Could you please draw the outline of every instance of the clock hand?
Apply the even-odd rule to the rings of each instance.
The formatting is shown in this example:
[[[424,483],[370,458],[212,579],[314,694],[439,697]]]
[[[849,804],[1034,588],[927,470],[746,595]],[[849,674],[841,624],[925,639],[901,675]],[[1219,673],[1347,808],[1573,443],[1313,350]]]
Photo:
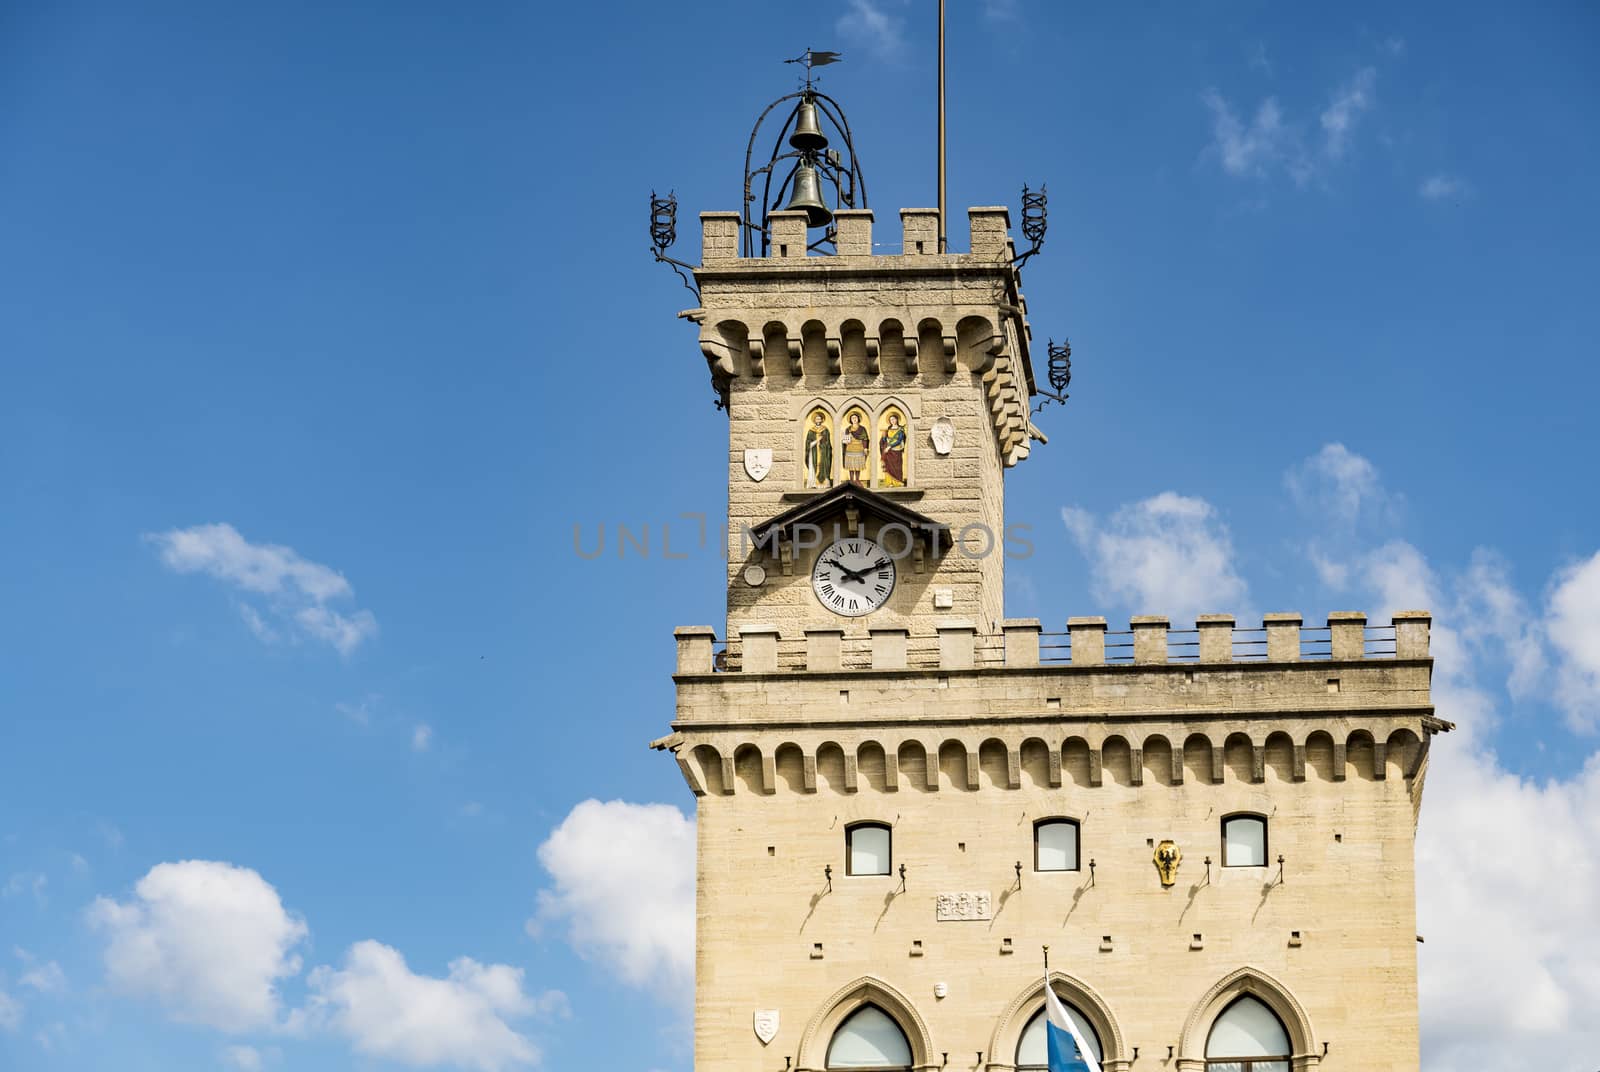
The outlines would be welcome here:
[[[863,575],[849,569],[836,559],[831,561],[825,561],[824,564],[834,567],[841,572],[846,580],[850,580],[865,581],[864,575]]]

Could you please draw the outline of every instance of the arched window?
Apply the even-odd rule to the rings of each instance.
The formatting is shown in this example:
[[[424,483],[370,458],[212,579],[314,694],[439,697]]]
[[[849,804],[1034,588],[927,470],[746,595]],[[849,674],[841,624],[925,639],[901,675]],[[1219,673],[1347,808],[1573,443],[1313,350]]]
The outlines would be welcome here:
[[[911,1048],[904,1032],[893,1018],[875,1005],[866,1005],[849,1016],[835,1032],[829,1044],[825,1063],[827,1069],[908,1070],[912,1063]]]
[[[1079,825],[1077,821],[1063,818],[1052,818],[1038,820],[1034,825],[1034,870],[1039,871],[1079,871]]]
[[[846,874],[851,876],[874,875],[888,875],[891,871],[891,830],[887,824],[875,822],[864,822],[850,825],[846,829]]]
[[[1223,867],[1258,867],[1267,865],[1267,822],[1265,817],[1253,814],[1238,814],[1224,817],[1222,821]]]
[[[1015,1057],[1016,1072],[1043,1072],[1047,1067],[1046,1011],[1042,1006],[1024,1028],[1019,1040]],[[1099,1036],[1093,1027],[1077,1008],[1062,999],[1070,1019],[1092,1052],[1097,1064],[1103,1063],[1103,1053]]]
[[[1290,1072],[1291,1046],[1287,1032],[1274,1012],[1258,999],[1244,995],[1227,1007],[1212,1026],[1206,1043],[1206,1068],[1218,1072]]]

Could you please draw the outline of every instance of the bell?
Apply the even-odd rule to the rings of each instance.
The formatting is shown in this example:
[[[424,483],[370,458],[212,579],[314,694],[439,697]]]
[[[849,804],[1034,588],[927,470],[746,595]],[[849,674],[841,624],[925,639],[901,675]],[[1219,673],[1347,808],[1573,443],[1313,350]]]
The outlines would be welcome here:
[[[824,226],[832,219],[832,213],[821,198],[820,179],[814,166],[807,160],[801,160],[794,173],[793,193],[786,207],[787,211],[803,210],[807,215],[807,224],[809,228]]]
[[[818,123],[817,108],[813,98],[805,96],[797,108],[795,129],[788,140],[791,147],[804,151],[820,151],[829,144]]]

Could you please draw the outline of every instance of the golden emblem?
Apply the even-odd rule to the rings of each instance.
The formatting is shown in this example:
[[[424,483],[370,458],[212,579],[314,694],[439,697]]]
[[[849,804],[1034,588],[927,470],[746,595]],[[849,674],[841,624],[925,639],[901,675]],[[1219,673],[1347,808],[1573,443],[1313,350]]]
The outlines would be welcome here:
[[[1175,883],[1177,873],[1182,856],[1181,851],[1172,840],[1163,840],[1156,846],[1153,856],[1153,862],[1158,872],[1163,887],[1170,887]]]

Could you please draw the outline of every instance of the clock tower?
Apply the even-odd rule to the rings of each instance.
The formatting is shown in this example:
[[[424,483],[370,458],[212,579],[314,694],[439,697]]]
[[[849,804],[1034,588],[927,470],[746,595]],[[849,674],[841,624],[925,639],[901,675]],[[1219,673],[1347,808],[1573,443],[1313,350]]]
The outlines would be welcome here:
[[[838,251],[832,256],[809,255],[806,213],[782,210],[769,215],[771,257],[740,257],[737,213],[702,215],[701,308],[692,313],[714,385],[729,414],[728,621],[729,637],[837,635],[844,650],[867,651],[872,631],[898,631],[909,645],[936,637],[941,623],[992,632],[1001,618],[1004,556],[1003,471],[1027,457],[1038,436],[1027,417],[1033,378],[1030,334],[1005,207],[970,209],[972,244],[964,253],[937,253],[936,210],[902,209],[893,253],[875,254],[873,211],[842,209],[833,216]]]
[[[1037,217],[1023,218],[1034,245],[1019,258],[1005,207],[970,208],[963,248],[945,249],[939,210],[902,209],[891,231],[875,219],[837,107],[809,84],[793,100],[771,163],[745,172],[746,209],[703,213],[700,264],[671,261],[672,201],[655,201],[656,256],[690,275],[699,304],[688,312],[728,427],[727,626],[676,629],[675,718],[654,747],[672,754],[697,803],[696,1072],[820,1072],[837,1069],[997,1072],[1044,1068],[1046,976],[1092,1058],[1107,1071],[1412,1072],[1418,1067],[1413,841],[1432,736],[1450,727],[1432,713],[1428,613],[1401,611],[1383,625],[1346,611],[1308,628],[1298,614],[1269,614],[1258,629],[1218,613],[1189,624],[1146,615],[1113,632],[1101,616],[1070,616],[1058,625],[1003,617],[1003,564],[1020,534],[1006,530],[1003,475],[1045,440],[1029,419],[1034,396],[1063,397],[1039,385],[1019,263],[1037,249]],[[842,149],[823,135],[818,117],[837,120]]]

